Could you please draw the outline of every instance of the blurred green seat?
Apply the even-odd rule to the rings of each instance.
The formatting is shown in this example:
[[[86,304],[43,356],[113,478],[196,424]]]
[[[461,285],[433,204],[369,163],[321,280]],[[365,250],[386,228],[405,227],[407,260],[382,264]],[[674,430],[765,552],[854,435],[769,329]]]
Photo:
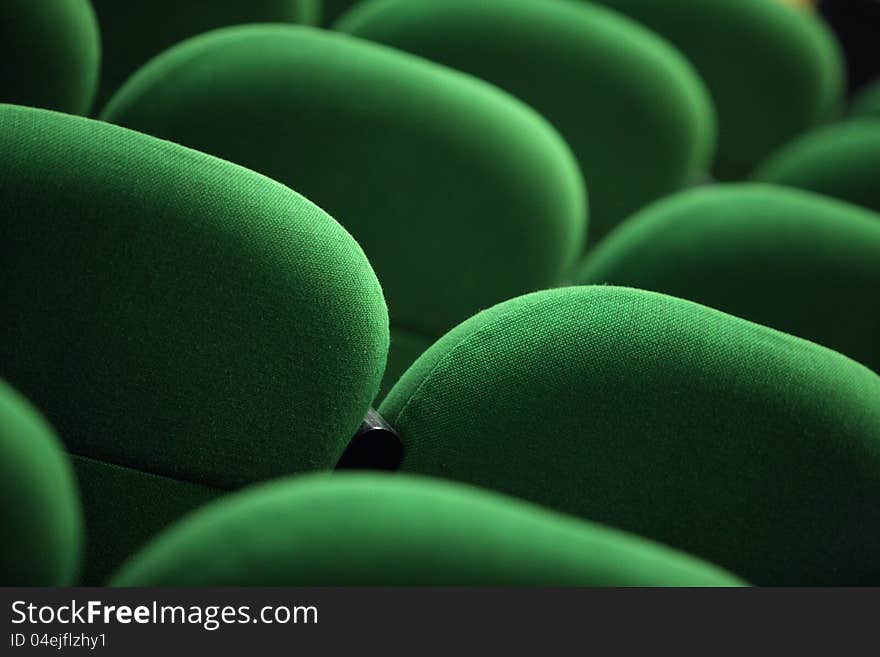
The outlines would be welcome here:
[[[642,23],[667,39],[690,60],[707,85],[718,113],[718,148],[713,170],[715,177],[724,180],[743,178],[770,153],[794,137],[831,118],[842,109],[845,80],[844,64],[839,45],[827,25],[811,11],[787,6],[776,0],[589,0],[611,7]]]
[[[860,205],[880,213],[880,121],[862,118],[849,120],[816,130],[790,142],[768,158],[751,176],[754,180],[800,188]]]
[[[0,379],[0,528],[3,538],[0,544],[0,586],[68,586],[74,583],[81,567],[82,537],[82,517],[73,470],[53,430],[33,407],[7,384]]]
[[[880,79],[862,89],[853,99],[850,105],[849,114],[852,117],[880,118]]]
[[[101,39],[93,10],[89,0],[0,0],[0,103],[11,103],[41,107],[77,114],[87,114],[91,108],[98,82],[101,53]],[[130,4],[116,1],[120,6]]]
[[[335,29],[398,48],[478,76],[512,93],[547,117],[571,145],[584,173],[590,194],[590,244],[599,241],[617,222],[647,202],[703,178],[712,160],[715,137],[715,116],[708,93],[693,68],[676,50],[641,26],[605,8],[555,0],[375,0],[359,3],[335,25]]]
[[[228,497],[192,514],[156,538],[122,567],[111,584],[123,586],[532,586],[737,586],[742,581],[718,568],[668,548],[611,529],[552,513],[527,503],[466,486],[398,475],[358,475],[311,476],[277,481]]]

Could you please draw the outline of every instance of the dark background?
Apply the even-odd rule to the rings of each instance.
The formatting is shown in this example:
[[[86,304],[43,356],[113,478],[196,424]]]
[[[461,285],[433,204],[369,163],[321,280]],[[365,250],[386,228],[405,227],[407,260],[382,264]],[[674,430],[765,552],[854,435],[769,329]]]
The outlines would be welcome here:
[[[867,83],[880,77],[880,0],[822,0],[819,6],[821,12],[829,23],[841,42],[847,61],[849,88],[851,94],[857,91]]]

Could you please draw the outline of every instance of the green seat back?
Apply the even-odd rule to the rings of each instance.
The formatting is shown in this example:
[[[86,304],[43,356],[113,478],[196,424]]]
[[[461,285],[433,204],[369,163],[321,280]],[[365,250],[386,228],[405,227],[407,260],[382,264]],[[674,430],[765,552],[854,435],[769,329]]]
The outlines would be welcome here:
[[[716,177],[725,180],[743,178],[767,155],[797,135],[826,120],[841,108],[845,86],[844,64],[839,46],[825,23],[812,12],[787,6],[776,0],[590,0],[600,2],[642,23],[667,39],[689,59],[702,77],[711,93],[718,115],[718,147],[713,172]]]
[[[714,114],[707,92],[693,69],[674,49],[639,25],[605,8],[555,0],[375,0],[358,4],[335,25],[335,29],[399,48],[480,77],[514,94],[546,116],[569,142],[579,161],[590,192],[590,244],[600,239],[615,223],[645,203],[704,176],[712,159],[715,136]]]
[[[364,248],[384,288],[393,327],[432,340],[478,310],[506,298],[554,284],[580,251],[585,229],[584,185],[575,161],[559,135],[532,110],[490,85],[415,57],[340,34],[300,26],[248,26],[214,31],[168,50],[136,73],[111,101],[103,115],[106,120],[175,141],[260,171],[306,195],[348,228]]]
[[[179,522],[130,559],[114,577],[111,583],[126,586],[219,586],[432,585],[727,586],[740,584],[738,579],[709,564],[642,539],[543,510],[528,503],[457,484],[397,475],[329,475],[277,481],[223,499]]]
[[[0,243],[0,277],[4,282],[3,315],[11,320],[0,323],[0,366],[5,377],[41,408],[81,467],[93,473],[82,481],[87,514],[119,514],[121,504],[153,501],[156,509],[131,516],[117,531],[117,542],[142,532],[141,519],[150,524],[170,508],[159,488],[172,499],[202,501],[205,486],[218,492],[287,473],[333,468],[379,389],[388,343],[387,311],[378,282],[360,247],[342,227],[311,202],[282,185],[249,170],[184,147],[103,122],[18,106],[1,106],[0,115],[0,199],[4,238]]]
[[[581,284],[612,284],[648,289],[684,298],[820,343],[843,353],[880,372],[880,304],[875,302],[880,286],[880,216],[859,207],[798,190],[755,183],[719,186],[684,192],[652,205],[628,220],[587,258],[573,279]]]
[[[709,560],[756,584],[813,584],[878,583],[880,573],[880,377],[846,357],[813,343],[677,298],[631,288],[586,286],[533,293],[498,305],[454,328],[420,357],[391,390],[379,410],[400,433],[405,447],[403,471],[459,480],[494,489],[653,539]]]
[[[860,205],[880,213],[880,121],[869,119],[847,121],[823,128],[807,134],[784,146],[759,167],[752,176],[754,180],[800,188]]]
[[[93,10],[89,0],[0,0],[0,103],[13,103],[47,108],[71,113],[86,114],[90,110],[98,82],[101,53],[101,39]],[[128,6],[129,2],[117,2]]]

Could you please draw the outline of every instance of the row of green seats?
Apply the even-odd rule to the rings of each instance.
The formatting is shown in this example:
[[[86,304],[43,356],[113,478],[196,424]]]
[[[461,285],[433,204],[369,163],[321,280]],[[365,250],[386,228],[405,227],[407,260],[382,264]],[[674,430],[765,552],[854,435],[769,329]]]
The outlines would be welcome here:
[[[705,172],[715,139],[714,112],[707,102],[707,89],[719,117],[718,151],[713,168],[718,177],[741,177],[771,150],[828,117],[839,105],[843,82],[841,55],[828,30],[809,12],[794,10],[769,0],[601,0],[613,13],[585,0],[484,0],[369,0],[360,3],[305,0],[216,1],[132,3],[94,0],[94,12],[88,0],[7,0],[9,17],[4,21],[11,53],[27,33],[27,50],[5,59],[13,75],[13,95],[2,100],[87,113],[97,83],[100,107],[137,67],[176,42],[213,28],[245,22],[315,22],[340,18],[337,29],[394,46],[478,75],[516,94],[547,115],[571,143],[597,192],[595,235],[602,235],[610,224],[646,201]],[[626,170],[631,178],[628,193],[622,193],[613,174]],[[55,84],[43,85],[41,65],[57,75]],[[103,66],[98,63],[99,40],[104,49]],[[39,97],[46,90],[58,92],[58,98]],[[603,157],[610,172],[595,163]]]
[[[504,302],[465,321],[431,347],[397,383],[380,409],[400,432],[406,451],[401,470],[474,484],[643,536],[711,561],[749,581],[764,584],[875,584],[880,514],[880,377],[844,356],[804,340],[680,299],[632,288],[577,286],[535,293]],[[484,521],[479,498],[457,508],[455,501],[415,502],[435,484],[408,484],[399,474],[358,480],[337,474],[312,481],[279,482],[218,501],[167,530],[125,566],[116,583],[264,583],[437,582],[448,576],[425,562],[441,536],[449,541],[450,581],[461,582],[615,582],[717,583],[709,571],[695,564],[681,572],[660,560],[643,578],[614,580],[612,570],[599,568],[616,544],[626,556],[628,539],[569,521],[585,541],[612,541],[604,550],[580,552],[580,567],[561,580],[567,560],[553,551],[558,522],[514,502],[492,522]],[[120,444],[117,432],[97,434],[116,423],[129,439],[138,435],[125,423],[154,423],[152,403],[167,403],[166,417],[185,404],[204,418],[227,400],[223,390],[205,389],[195,404],[151,388],[124,396],[128,408],[101,409],[98,403],[126,382],[124,372],[91,382],[100,400],[81,393],[67,409],[45,389],[56,373],[43,370],[44,385],[30,391],[68,435],[91,428],[93,442],[71,450],[84,492],[86,525],[91,533],[102,506],[116,509],[144,475],[164,468],[163,483],[145,492],[128,516],[110,514],[111,527],[88,541],[133,543],[127,532],[143,535],[156,514],[168,513],[161,487],[174,485],[173,495],[185,495],[187,487],[206,487],[229,466],[241,474],[247,460],[269,455],[278,460],[291,441],[239,428],[238,444],[230,426],[223,442],[215,427],[165,428]],[[527,554],[547,552],[548,570],[538,564],[520,579],[504,568],[525,558],[514,551],[510,563],[489,557],[504,546],[520,524],[535,531]],[[76,516],[56,488],[51,500],[64,512],[18,514],[30,534],[71,533]],[[191,345],[171,344],[149,352],[156,370],[177,358],[175,392],[201,374],[182,351]],[[42,504],[43,465],[14,466],[6,481],[24,488]],[[134,360],[136,345],[112,345],[114,322],[102,334],[108,360]],[[295,400],[329,380],[318,369],[291,390]],[[362,548],[350,560],[326,546],[341,534]],[[325,451],[329,438],[303,430],[299,448]],[[245,419],[260,411],[261,399],[243,398],[236,409]],[[81,360],[77,349],[67,359],[87,376],[99,364]],[[7,543],[19,559],[34,559],[42,553],[15,549],[18,538]],[[41,340],[13,336],[13,347],[36,348]],[[99,468],[116,471],[118,489],[109,488]],[[501,567],[500,571],[473,570],[481,557]],[[46,543],[69,554],[76,540]],[[127,314],[109,299],[108,320]],[[254,469],[253,480],[272,478],[277,472]],[[31,433],[47,433],[46,425],[32,421]],[[476,538],[465,517],[486,532]],[[22,435],[10,430],[11,453]],[[414,570],[391,568],[399,557]],[[92,468],[78,467],[85,450]],[[189,314],[178,316],[178,325],[191,323]],[[643,571],[623,565],[630,578]],[[334,350],[316,342],[314,352]],[[492,389],[490,407],[481,391]],[[400,537],[405,548],[388,549]],[[206,559],[204,545],[216,546]],[[189,463],[190,472],[173,471]]]
[[[332,585],[336,584],[595,585],[736,586],[743,582],[723,570],[672,549],[592,523],[577,521],[503,496],[460,485],[398,475],[338,474],[276,480],[210,505],[156,539],[109,580],[113,585]],[[0,516],[6,534],[0,553],[3,584],[68,585],[78,580],[84,526],[72,470],[51,428],[34,408],[5,383],[0,382],[0,453],[3,457],[0,490],[5,501]],[[146,515],[155,509],[146,507],[139,510]]]
[[[104,120],[180,143],[248,167],[296,189],[338,219],[363,247],[380,280],[389,305],[392,331],[391,382],[436,338],[477,311],[500,300],[555,284],[578,258],[586,230],[586,202],[583,178],[569,149],[552,126],[530,108],[486,83],[419,59],[365,42],[308,27],[259,25],[218,30],[180,44],[147,64],[124,85],[101,114]]]
[[[0,76],[5,86],[0,101],[43,107],[87,115],[94,105],[102,105],[130,74],[152,57],[179,41],[210,29],[246,22],[297,22],[312,24],[320,21],[321,0],[186,0],[154,0],[150,2],[132,2],[116,0],[1,0],[0,5],[0,53]]]
[[[335,25],[336,29],[408,51],[482,77],[520,97],[546,115],[574,147],[591,191],[592,237],[597,241],[618,221],[650,200],[711,173],[722,179],[743,177],[767,152],[829,117],[840,102],[843,89],[843,65],[836,43],[827,29],[813,15],[766,0],[568,0],[369,0],[359,3]]]
[[[730,183],[681,192],[652,204],[628,219],[588,256],[572,278],[578,284],[614,284],[658,291],[697,302],[826,345],[880,372],[880,304],[875,302],[880,288],[880,215],[864,208],[809,192],[769,184],[753,183]]]
[[[754,180],[794,187],[819,193],[823,195],[836,198],[880,212],[880,122],[880,117],[841,122],[807,133],[784,146],[765,161],[751,176]]]
[[[0,351],[5,375],[43,411],[63,437],[78,474],[89,532],[88,567],[103,575],[154,532],[186,511],[231,489],[285,474],[333,468],[376,394],[389,341],[383,294],[364,254],[343,228],[305,198],[250,170],[125,128],[43,110],[6,105],[0,110],[3,207],[8,208],[2,261],[13,322],[4,324]],[[513,299],[469,319],[432,346],[398,382],[379,409],[400,432],[405,448],[403,470],[474,483],[646,536],[718,563],[750,581],[761,583],[848,583],[872,581],[880,478],[880,377],[833,351],[686,301],[633,289],[601,286],[562,288]],[[606,282],[614,262],[652,269],[646,286],[662,279],[664,262],[673,281],[690,254],[708,255],[703,269],[683,280],[735,293],[736,279],[711,276],[728,248],[734,265],[751,249],[755,258],[739,271],[758,278],[731,299],[755,303],[743,316],[768,312],[817,332],[840,327],[856,335],[848,345],[868,347],[858,314],[839,322],[844,310],[877,289],[880,220],[866,210],[798,191],[750,185],[694,191],[663,202],[596,251],[592,277]],[[797,294],[798,267],[814,266],[825,248],[830,272],[815,277],[840,282],[844,268],[851,267],[853,296]],[[760,278],[786,288],[760,301]],[[652,246],[635,256],[618,255],[643,241]],[[796,538],[803,543],[794,554],[786,547]],[[491,407],[480,392],[491,388]]]
[[[6,49],[0,112],[0,206],[3,210],[2,272],[8,321],[0,325],[0,374],[44,415],[6,386],[0,389],[0,449],[5,457],[4,517],[3,578],[9,583],[224,584],[877,584],[880,531],[880,308],[875,301],[880,284],[880,127],[870,89],[841,121],[812,131],[842,109],[842,66],[835,42],[814,15],[765,0],[694,2],[547,0],[368,0],[352,8],[326,1],[196,2],[180,12],[156,2],[128,12],[118,0],[6,0],[0,7],[0,51]],[[404,442],[402,475],[331,475],[372,402]],[[280,23],[334,21],[335,31]],[[693,187],[711,177],[751,181]]]

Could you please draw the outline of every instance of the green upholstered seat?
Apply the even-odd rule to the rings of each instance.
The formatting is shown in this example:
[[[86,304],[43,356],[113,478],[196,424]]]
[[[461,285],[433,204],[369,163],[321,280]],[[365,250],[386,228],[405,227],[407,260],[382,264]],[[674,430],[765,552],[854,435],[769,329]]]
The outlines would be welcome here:
[[[85,114],[90,110],[98,82],[101,48],[99,32],[90,0],[0,0],[0,103],[13,103],[49,108],[71,113]]]
[[[880,376],[825,347],[684,300],[647,291],[607,286],[577,286],[530,294],[500,304],[473,317],[446,334],[413,364],[386,397],[379,411],[400,432],[405,448],[403,471],[459,480],[491,488],[662,542],[717,564],[756,584],[811,584],[878,583],[880,572]]]
[[[381,400],[397,380],[422,353],[432,344],[433,340],[427,338],[420,334],[392,328],[390,332],[390,341],[388,359],[386,364],[385,373],[377,400]]]
[[[82,537],[82,519],[73,471],[62,447],[52,429],[33,407],[7,384],[0,379],[0,536],[0,586],[66,586],[72,584],[80,568]]]
[[[849,110],[849,115],[853,117],[864,117],[880,119],[880,79],[860,91],[852,100]]]
[[[185,39],[215,28],[244,23],[283,22],[312,23],[319,21],[320,0],[92,0],[100,27],[104,54],[97,103],[99,109],[136,69],[167,48]]]
[[[376,0],[360,3],[333,28],[408,51],[483,78],[514,94],[546,116],[568,141],[579,161],[590,192],[590,244],[600,239],[614,224],[645,203],[703,177],[711,164],[715,137],[714,114],[709,97],[697,74],[678,52],[639,25],[604,8],[554,0]]]
[[[360,247],[342,227],[311,202],[282,185],[249,170],[187,148],[103,122],[8,104],[0,108],[0,197],[4,238],[0,243],[0,279],[4,280],[3,316],[15,319],[0,323],[0,368],[6,378],[42,409],[74,457],[80,475],[90,540],[107,558],[89,553],[87,578],[96,575],[179,512],[225,490],[288,473],[333,468],[378,390],[388,345],[388,317],[380,286]]]
[[[756,180],[804,189],[844,200],[880,212],[880,121],[868,119],[848,121],[832,125],[807,134],[782,147],[755,171],[752,178]]]
[[[526,106],[489,84],[404,53],[344,35],[308,27],[263,25],[221,29],[187,41],[157,57],[135,74],[109,103],[104,119],[175,141],[255,169],[301,192],[341,222],[364,248],[383,286],[394,328],[432,340],[469,315],[500,300],[554,284],[580,251],[585,231],[584,185],[572,153],[552,127]],[[394,363],[406,355],[394,353]]]
[[[802,191],[769,185],[751,183],[726,185],[684,192],[656,203],[629,219],[586,259],[573,279],[580,284],[614,284],[653,290],[684,298],[814,341],[841,352],[880,372],[880,305],[876,301],[880,285],[880,216],[863,208]]]
[[[122,567],[112,584],[128,586],[277,585],[490,585],[731,586],[741,581],[718,568],[668,548],[597,525],[562,516],[521,501],[466,486],[398,475],[338,475],[278,480],[221,500],[187,517],[155,539]]]
[[[840,108],[844,86],[844,65],[838,44],[824,22],[813,13],[768,0],[591,0],[600,2],[641,22],[667,39],[689,58],[709,88],[718,114],[718,150],[713,172],[719,179],[738,179],[744,177],[768,154],[795,136],[826,120]]]

